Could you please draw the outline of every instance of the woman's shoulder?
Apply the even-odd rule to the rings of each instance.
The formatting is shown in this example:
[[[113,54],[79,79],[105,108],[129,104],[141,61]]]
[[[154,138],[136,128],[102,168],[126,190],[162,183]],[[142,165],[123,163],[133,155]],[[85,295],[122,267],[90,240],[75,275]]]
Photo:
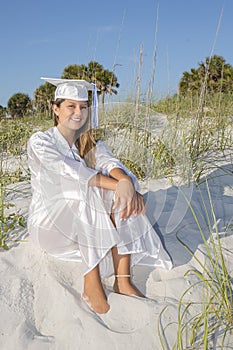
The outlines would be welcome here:
[[[32,134],[29,139],[29,143],[35,143],[40,142],[38,143],[45,141],[53,142],[54,137],[54,127],[52,127],[45,131],[38,131]]]
[[[97,159],[99,157],[105,156],[109,157],[113,157],[113,155],[112,151],[108,145],[107,146],[106,142],[102,140],[98,140],[96,146],[96,155]]]
[[[39,146],[47,146],[51,147],[55,143],[54,132],[54,127],[52,127],[45,131],[37,131],[29,137],[28,144],[29,148],[31,145],[32,147]]]
[[[96,143],[96,147],[99,148],[103,147],[104,148],[108,148],[107,143],[106,145],[105,141],[101,140],[98,140]]]
[[[105,142],[106,141],[100,140],[99,139],[96,143],[96,145],[97,151],[106,150],[110,151],[109,147],[108,146]]]

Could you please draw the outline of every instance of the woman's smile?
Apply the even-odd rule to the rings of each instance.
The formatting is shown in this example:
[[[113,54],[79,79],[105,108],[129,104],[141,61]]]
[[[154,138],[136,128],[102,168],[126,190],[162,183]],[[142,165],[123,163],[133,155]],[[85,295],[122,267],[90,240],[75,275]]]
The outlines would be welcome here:
[[[71,117],[70,119],[73,121],[77,122],[81,122],[79,121],[83,120],[79,117]]]

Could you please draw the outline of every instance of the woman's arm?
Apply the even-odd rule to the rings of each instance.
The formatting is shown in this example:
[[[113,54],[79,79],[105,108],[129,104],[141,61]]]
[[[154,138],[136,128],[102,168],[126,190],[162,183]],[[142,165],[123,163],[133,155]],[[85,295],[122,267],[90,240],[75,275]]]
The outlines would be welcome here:
[[[119,180],[124,179],[128,180],[129,181],[133,184],[133,182],[130,176],[129,176],[120,168],[113,168],[110,172],[110,176],[115,179],[119,181]]]
[[[93,186],[100,187],[111,190],[115,191],[115,201],[113,205],[113,209],[116,209],[120,204],[120,219],[128,219],[132,215],[136,216],[140,214],[145,214],[145,202],[143,197],[140,193],[136,192],[133,183],[132,179],[120,168],[113,168],[110,173],[111,177],[106,176],[101,174],[97,174],[90,179],[88,183],[89,186]]]
[[[118,168],[114,168],[110,171],[110,175],[114,178],[118,180],[118,183],[116,189],[116,198],[113,207],[115,209],[120,202],[121,205],[120,219],[127,219],[129,216],[134,215],[136,216],[140,214],[145,214],[145,201],[143,197],[140,193],[136,192],[132,178],[125,173],[122,169]]]
[[[88,183],[88,186],[93,186],[103,188],[110,190],[116,191],[116,187],[119,180],[124,179],[125,179],[132,183],[133,185],[133,183],[130,177],[127,175],[125,173],[122,169],[118,168],[115,168],[111,170],[110,175],[111,177],[104,175],[100,173],[97,174],[92,177],[91,178]]]
[[[116,187],[118,182],[117,180],[108,176],[99,173],[95,175],[88,181],[88,186],[93,186],[110,190],[115,191],[116,191]]]

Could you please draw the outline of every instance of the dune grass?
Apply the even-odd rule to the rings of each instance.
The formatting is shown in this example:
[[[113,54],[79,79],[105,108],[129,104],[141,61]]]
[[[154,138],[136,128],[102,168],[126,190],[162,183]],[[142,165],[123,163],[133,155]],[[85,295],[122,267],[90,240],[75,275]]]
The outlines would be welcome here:
[[[197,181],[217,163],[214,162],[216,155],[224,157],[232,151],[233,138],[232,127],[232,110],[233,104],[232,93],[226,94],[220,93],[206,94],[205,98],[200,106],[200,95],[197,93],[191,96],[181,97],[183,96],[174,95],[156,103],[155,107],[158,111],[166,114],[171,124],[171,127],[178,131],[178,129],[182,130],[180,137],[182,138],[190,158],[193,175],[193,178]]]
[[[168,348],[166,339],[160,321],[158,330],[160,337],[162,349],[182,350],[189,349],[199,349],[208,350],[214,348],[213,344],[217,342],[217,338],[221,338],[221,342],[218,346],[219,349],[227,349],[227,344],[225,348],[225,343],[229,334],[233,333],[233,307],[232,276],[232,268],[229,272],[224,256],[224,252],[225,248],[222,246],[216,218],[208,182],[206,184],[211,212],[207,208],[206,201],[201,192],[200,195],[205,211],[205,217],[208,224],[208,241],[206,238],[206,229],[202,228],[197,213],[187,200],[189,207],[202,238],[204,247],[204,262],[197,256],[179,236],[177,232],[177,238],[181,244],[190,254],[196,262],[197,267],[189,270],[185,273],[184,278],[191,274],[196,276],[197,280],[182,293],[177,308],[177,322],[165,326],[175,328],[177,331],[175,344]],[[202,298],[199,302],[191,300],[187,302],[189,292],[198,287]],[[227,235],[228,230],[232,223],[229,223],[225,230],[221,235]],[[161,313],[160,318],[166,313],[167,307]]]
[[[210,349],[217,335],[222,338],[221,348],[223,349],[225,340],[227,336],[233,329],[233,296],[231,278],[232,270],[229,271],[224,256],[224,247],[222,246],[212,200],[208,182],[206,182],[209,203],[211,209],[210,214],[207,208],[205,200],[200,190],[201,199],[205,210],[205,215],[208,225],[208,241],[206,238],[206,233],[200,224],[198,217],[193,207],[188,203],[203,241],[205,254],[204,264],[192,250],[179,238],[179,234],[177,234],[177,238],[184,248],[188,250],[199,267],[187,271],[184,277],[191,273],[196,275],[199,281],[190,286],[182,295],[178,306],[178,319],[177,342],[172,349],[195,349],[199,347],[203,349]],[[200,312],[194,315],[189,310],[194,303],[185,303],[184,300],[187,293],[194,288],[197,283],[202,290],[203,299],[200,305]],[[227,235],[228,228],[227,226],[222,234]],[[184,334],[186,339],[186,345],[184,346],[183,342]]]
[[[174,327],[174,323],[162,326],[161,319],[166,312],[167,308],[162,311],[158,328],[162,349],[182,350],[187,349],[201,349],[210,350],[218,337],[222,340],[219,348],[226,349],[225,345],[228,335],[232,333],[233,327],[233,315],[232,270],[228,268],[224,257],[224,249],[222,245],[208,182],[206,182],[210,211],[208,211],[204,196],[200,190],[201,201],[203,205],[209,239],[206,239],[206,230],[201,225],[198,214],[187,199],[187,203],[195,221],[197,228],[201,235],[205,253],[204,262],[182,240],[177,232],[177,239],[190,254],[196,262],[197,268],[188,270],[185,274],[184,278],[191,274],[196,276],[197,280],[181,295],[177,308],[177,321],[175,325],[177,331],[176,340],[172,347],[168,347],[163,328]],[[159,112],[166,113],[169,122],[167,130],[173,130],[173,134],[183,141],[183,146],[189,156],[185,158],[190,161],[185,163],[189,168],[190,179],[198,185],[206,181],[206,175],[217,169],[221,169],[224,163],[232,164],[233,145],[232,108],[232,94],[215,93],[211,95],[206,95],[204,100],[200,102],[200,96],[181,97],[176,95],[157,102],[155,106]],[[199,304],[193,301],[187,302],[188,294],[198,287],[203,297]],[[225,227],[226,232],[222,232],[223,237],[227,232],[229,227]],[[178,161],[182,156],[174,158]]]
[[[51,121],[45,121],[44,119],[31,117],[24,117],[26,118],[14,119],[6,119],[0,121],[0,143],[1,147],[0,164],[0,248],[8,249],[11,232],[18,226],[26,227],[25,218],[20,212],[14,208],[14,204],[8,200],[8,196],[18,192],[18,188],[17,183],[24,181],[29,181],[29,173],[27,165],[26,148],[26,144],[29,137],[37,128],[41,129],[45,128]]]

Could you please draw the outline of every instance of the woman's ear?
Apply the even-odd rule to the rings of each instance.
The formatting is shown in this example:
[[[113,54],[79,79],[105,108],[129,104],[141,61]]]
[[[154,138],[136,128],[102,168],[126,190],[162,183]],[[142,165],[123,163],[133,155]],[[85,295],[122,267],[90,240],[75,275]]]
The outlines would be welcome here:
[[[56,116],[59,116],[59,107],[57,105],[53,104],[52,108],[54,113],[55,113]]]

